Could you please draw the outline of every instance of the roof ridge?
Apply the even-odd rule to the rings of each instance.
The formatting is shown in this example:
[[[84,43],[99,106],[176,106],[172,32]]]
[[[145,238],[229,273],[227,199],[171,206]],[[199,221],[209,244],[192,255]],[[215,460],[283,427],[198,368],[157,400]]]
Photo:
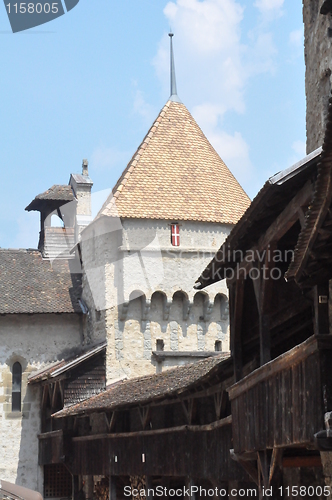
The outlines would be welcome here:
[[[149,143],[157,129],[160,123],[165,116],[169,108],[170,104],[170,100],[168,100],[159,113],[157,117],[154,121],[147,133],[138,147],[119,178],[112,190],[111,194],[107,198],[103,204],[96,217],[95,216],[95,220],[101,217],[105,208],[106,208],[108,204],[115,204],[115,200],[119,198],[123,188],[126,184],[129,178],[137,165],[138,162],[143,155],[146,149],[146,147]]]
[[[41,255],[41,254],[40,250],[31,248],[1,248],[0,246],[0,252],[7,252],[14,253],[12,252],[23,253],[36,253]]]

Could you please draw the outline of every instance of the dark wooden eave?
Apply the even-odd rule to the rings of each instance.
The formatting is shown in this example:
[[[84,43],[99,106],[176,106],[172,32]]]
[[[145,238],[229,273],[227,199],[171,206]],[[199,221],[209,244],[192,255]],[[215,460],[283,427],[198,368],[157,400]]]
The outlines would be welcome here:
[[[287,280],[295,280],[301,287],[310,286],[332,278],[332,210],[331,206],[332,198],[332,96],[329,100],[328,116],[325,135],[320,162],[317,166],[318,170],[313,199],[309,207],[305,217],[305,223],[302,229],[295,249],[294,258],[285,276]]]
[[[294,216],[299,217],[296,211],[305,200],[301,199],[298,200],[299,207],[294,206],[293,199],[308,182],[312,184],[316,171],[322,148],[319,148],[291,167],[275,175],[268,180],[254,199],[252,203],[230,234],[224,243],[198,279],[195,288],[200,289],[227,277],[226,269],[236,267],[240,262],[233,258],[240,249],[243,253],[256,246],[263,233],[272,238],[276,238],[276,233],[272,234],[271,230],[278,231],[278,227],[271,227],[282,223],[279,219],[283,216],[285,224],[294,223]],[[261,243],[266,245],[270,242],[265,239]],[[313,193],[311,190],[307,203],[312,197]],[[291,221],[288,216],[293,217]],[[308,189],[312,189],[309,185]]]
[[[76,200],[71,186],[67,185],[54,185],[44,192],[36,196],[31,202],[25,209],[27,211],[37,211],[44,212],[45,210],[50,211],[56,210],[65,204]]]

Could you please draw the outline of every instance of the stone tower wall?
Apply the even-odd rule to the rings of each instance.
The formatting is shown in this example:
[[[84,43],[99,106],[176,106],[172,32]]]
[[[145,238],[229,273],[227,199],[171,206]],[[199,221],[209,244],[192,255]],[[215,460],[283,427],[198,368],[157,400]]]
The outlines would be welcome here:
[[[325,15],[320,14],[320,10],[323,0],[303,0],[303,12],[305,43],[306,80],[305,84],[306,92],[306,103],[307,107],[306,116],[307,146],[307,155],[311,152],[322,145],[324,137],[324,132],[326,121],[328,105],[328,100],[331,89],[332,47],[332,19],[331,14]]]
[[[83,234],[81,245],[84,265],[83,298],[89,309],[89,329],[86,333],[87,342],[93,343],[107,339],[107,382],[118,378],[140,376],[193,360],[183,354],[187,352],[198,351],[214,351],[217,343],[222,351],[229,351],[228,300],[225,282],[216,283],[203,293],[194,290],[194,283],[229,233],[231,227],[209,223],[182,221],[180,228],[181,247],[172,247],[170,240],[170,225],[167,221],[143,220],[122,220],[120,230],[110,218],[105,218],[90,226]],[[163,342],[165,351],[169,353],[167,358],[160,363],[152,352],[157,350],[157,341]]]

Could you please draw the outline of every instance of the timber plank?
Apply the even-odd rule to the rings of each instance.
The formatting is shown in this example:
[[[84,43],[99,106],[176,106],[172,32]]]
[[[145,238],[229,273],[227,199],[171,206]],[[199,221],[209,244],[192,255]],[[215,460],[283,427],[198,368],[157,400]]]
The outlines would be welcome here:
[[[255,370],[234,385],[227,389],[230,399],[237,397],[237,395],[255,385],[261,380],[274,375],[278,372],[281,371],[290,366],[301,361],[320,349],[332,349],[332,336],[328,335],[314,335],[297,346]]]

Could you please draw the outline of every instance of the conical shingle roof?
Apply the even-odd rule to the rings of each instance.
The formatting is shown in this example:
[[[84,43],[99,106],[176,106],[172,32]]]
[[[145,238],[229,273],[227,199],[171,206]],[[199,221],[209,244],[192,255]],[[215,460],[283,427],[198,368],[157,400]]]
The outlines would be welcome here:
[[[115,186],[112,193],[104,204],[97,217],[103,216],[118,216],[122,218],[135,218],[200,221],[235,224],[250,204],[250,200],[240,185],[231,173],[207,139],[185,106],[181,102],[168,101],[160,113]]]

